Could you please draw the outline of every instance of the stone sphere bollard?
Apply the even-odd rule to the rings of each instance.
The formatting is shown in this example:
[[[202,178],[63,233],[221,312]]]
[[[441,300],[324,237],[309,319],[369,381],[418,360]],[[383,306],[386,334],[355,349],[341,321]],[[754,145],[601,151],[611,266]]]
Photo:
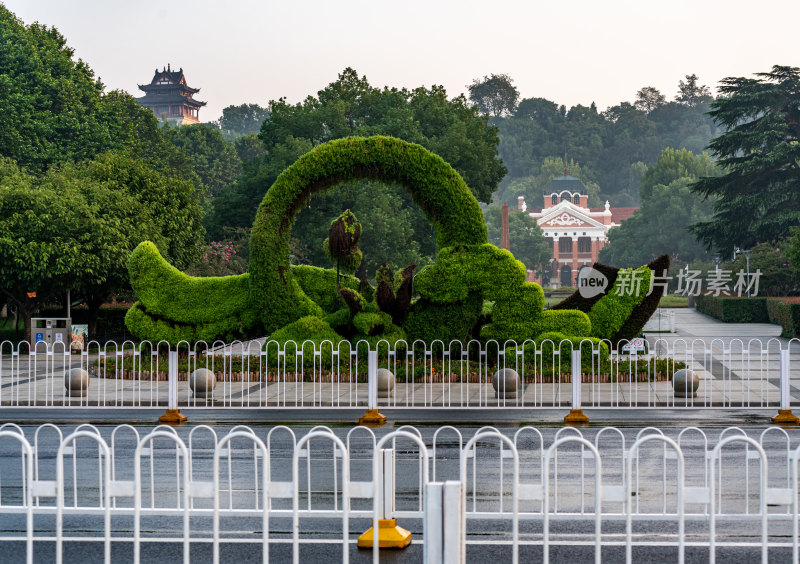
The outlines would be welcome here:
[[[216,385],[216,375],[210,370],[206,368],[198,368],[191,373],[189,379],[190,388],[193,393],[193,397],[198,398],[207,398],[213,396],[213,390]]]
[[[379,398],[386,398],[391,397],[395,386],[395,381],[396,379],[393,373],[387,369],[382,368],[378,368],[376,372],[377,378],[377,390]]]
[[[699,376],[691,370],[686,369],[682,369],[675,372],[673,376],[673,382],[674,396],[676,397],[689,398],[696,397],[696,392],[699,386]]]
[[[89,384],[89,374],[84,368],[73,368],[68,371],[65,376],[65,386],[67,395],[71,397],[84,397],[87,395]]]
[[[496,372],[493,376],[492,383],[495,393],[495,398],[515,399],[517,396],[517,392],[520,387],[520,381],[518,373],[514,369],[504,368]]]

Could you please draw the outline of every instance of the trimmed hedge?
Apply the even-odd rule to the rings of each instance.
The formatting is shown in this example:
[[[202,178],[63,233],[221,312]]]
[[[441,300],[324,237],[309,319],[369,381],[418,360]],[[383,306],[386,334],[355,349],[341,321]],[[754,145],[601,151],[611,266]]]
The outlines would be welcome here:
[[[791,338],[800,337],[800,296],[793,298],[767,298],[766,303],[769,318],[770,322],[780,325],[783,330],[781,336],[787,338]]]
[[[432,303],[447,304],[463,303],[470,295],[479,294],[485,299],[494,302],[491,322],[481,328],[481,338],[503,341],[509,339],[520,341],[535,337],[544,309],[544,295],[541,286],[525,281],[527,273],[525,266],[514,258],[508,250],[502,250],[491,244],[477,245],[460,245],[440,250],[435,264],[425,268],[414,278],[414,287],[424,299]]]
[[[474,294],[469,296],[463,301],[452,304],[439,304],[420,299],[411,306],[408,316],[403,326],[408,338],[409,343],[420,340],[430,343],[436,340],[441,340],[446,343],[455,340],[467,343],[472,337],[472,331],[479,319],[483,304],[483,299],[480,294]]]
[[[328,314],[335,312],[341,308],[343,304],[339,298],[336,286],[336,271],[332,269],[326,269],[305,265],[291,266],[291,272],[306,295],[323,309],[323,313]],[[360,279],[350,275],[341,275],[340,280],[341,287],[359,291]],[[371,300],[374,296],[374,291],[370,285],[361,293],[364,299]]]
[[[219,337],[229,338],[245,334],[258,325],[258,318],[250,300],[248,274],[223,277],[192,277],[181,272],[164,260],[153,243],[148,241],[140,244],[131,254],[128,263],[132,286],[139,300],[127,313],[124,321],[130,332],[140,338],[154,341],[165,340],[174,344],[181,340],[202,340],[211,341]]]
[[[314,193],[322,192],[342,182],[361,179],[400,183],[408,190],[416,204],[421,208],[435,229],[438,247],[442,248],[458,244],[476,245],[487,243],[487,232],[478,203],[458,173],[440,157],[420,146],[394,138],[377,136],[368,138],[347,137],[322,144],[300,158],[277,178],[259,206],[251,236],[251,256],[250,265],[252,301],[268,333],[306,315],[321,315],[316,304],[307,297],[295,280],[289,267],[289,237],[294,218]]]
[[[654,285],[653,290],[649,295],[645,295],[644,299],[636,306],[628,317],[623,325],[612,338],[611,341],[616,344],[622,341],[628,341],[640,335],[645,325],[658,308],[665,289],[662,285],[656,286]],[[650,276],[661,276],[668,271],[670,263],[669,256],[665,254],[660,256],[646,266],[650,269]]]
[[[572,337],[590,337],[592,329],[591,322],[588,315],[582,311],[574,310],[545,310],[537,327],[536,334],[536,340],[540,339],[542,334],[553,332],[561,333]]]
[[[598,301],[592,307],[588,313],[591,324],[591,335],[596,338],[610,340],[614,344],[613,338],[622,328],[631,315],[635,307],[642,303],[649,288],[651,272],[647,265],[636,269],[621,269],[612,288]],[[637,272],[641,273],[640,291],[635,294],[628,292],[629,288],[623,288],[626,278],[629,282],[633,274],[628,277],[624,276],[622,271]]]
[[[695,298],[695,306],[698,311],[727,323],[769,323],[770,319],[767,309],[767,297],[727,297],[707,295],[700,295]]]

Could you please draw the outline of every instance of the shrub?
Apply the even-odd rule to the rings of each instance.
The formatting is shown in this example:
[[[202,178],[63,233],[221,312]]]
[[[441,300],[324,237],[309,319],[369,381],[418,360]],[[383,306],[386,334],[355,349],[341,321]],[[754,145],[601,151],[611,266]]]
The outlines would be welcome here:
[[[131,254],[128,264],[132,286],[139,300],[126,314],[125,323],[131,333],[142,339],[148,339],[152,341],[165,340],[174,344],[181,340],[203,340],[212,341],[220,337],[229,338],[246,334],[258,325],[258,318],[250,300],[248,274],[234,276],[195,278],[182,273],[164,260],[152,242],[142,242]]]
[[[409,344],[419,339],[428,343],[438,339],[448,343],[453,340],[468,342],[472,337],[472,329],[476,324],[481,313],[483,298],[478,294],[472,294],[463,301],[452,304],[436,304],[423,299],[417,301],[411,306],[408,317],[403,325]]]
[[[523,344],[523,350],[526,360],[536,359],[536,351],[541,350],[541,367],[544,372],[551,371],[555,368],[560,368],[560,372],[571,372],[571,351],[581,349],[581,366],[583,372],[592,372],[594,363],[594,373],[598,370],[598,357],[593,355],[593,351],[599,349],[599,360],[606,360],[609,356],[609,348],[607,343],[592,337],[570,337],[561,332],[553,331],[542,334],[533,341]],[[506,359],[515,358],[517,347],[511,346],[506,348]],[[560,351],[559,356],[555,355],[556,350]]]
[[[591,323],[591,335],[600,339],[612,340],[622,328],[636,306],[642,302],[649,287],[651,273],[649,268],[645,266],[635,269],[621,269],[612,288],[598,301],[594,304],[588,313]],[[638,292],[627,292],[628,288],[624,287],[625,281],[630,281],[635,272],[641,273],[641,284]],[[626,270],[631,274],[622,274]]]
[[[488,244],[471,246],[461,245],[440,250],[436,263],[423,269],[414,280],[414,287],[425,300],[434,303],[460,303],[473,294],[479,294],[484,298],[493,302],[491,322],[481,328],[481,339],[514,340],[521,341],[534,337],[544,309],[544,295],[540,285],[525,282],[527,272],[525,266],[514,258],[510,252]]]
[[[696,296],[695,302],[697,310],[727,323],[769,323],[770,319],[767,309],[767,297],[727,297],[707,295]]]
[[[640,335],[644,326],[659,306],[662,297],[664,293],[664,286],[654,286],[653,290],[649,295],[645,295],[641,302],[633,308],[633,310],[621,327],[611,339],[612,343],[616,344],[622,341],[628,341]],[[669,256],[665,254],[660,256],[646,266],[650,271],[650,276],[661,276],[669,270],[670,261]],[[649,288],[649,278],[648,280],[648,290]]]
[[[547,310],[543,312],[542,318],[537,327],[536,334],[536,338],[539,340],[541,333],[556,332],[573,337],[589,337],[591,334],[591,322],[587,314],[581,311],[573,310]]]
[[[800,296],[793,298],[766,298],[766,305],[770,322],[780,325],[783,330],[781,336],[787,338],[791,338],[800,337]]]
[[[362,179],[401,183],[434,226],[438,246],[442,248],[457,244],[477,245],[487,242],[486,229],[479,205],[459,174],[441,158],[420,146],[390,137],[349,137],[322,144],[300,158],[280,175],[265,196],[258,210],[251,237],[251,258],[250,269],[253,301],[267,331],[272,331],[306,315],[319,315],[294,279],[288,264],[290,231],[295,216],[314,193],[321,192],[344,181]]]
[[[327,314],[335,312],[342,307],[342,302],[339,298],[336,286],[336,271],[332,269],[326,269],[305,265],[291,266],[292,274],[305,294],[319,306]],[[358,291],[360,283],[358,278],[348,275],[341,275],[340,280],[341,287]],[[367,286],[366,292],[362,292],[363,297],[370,301],[374,294],[371,286]]]

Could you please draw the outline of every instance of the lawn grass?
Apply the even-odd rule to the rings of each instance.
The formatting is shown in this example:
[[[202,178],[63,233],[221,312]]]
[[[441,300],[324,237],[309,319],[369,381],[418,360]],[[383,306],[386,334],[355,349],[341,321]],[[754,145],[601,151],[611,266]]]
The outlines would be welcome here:
[[[684,308],[688,307],[688,296],[684,296],[675,294],[669,294],[662,297],[659,303],[659,307],[664,308]]]

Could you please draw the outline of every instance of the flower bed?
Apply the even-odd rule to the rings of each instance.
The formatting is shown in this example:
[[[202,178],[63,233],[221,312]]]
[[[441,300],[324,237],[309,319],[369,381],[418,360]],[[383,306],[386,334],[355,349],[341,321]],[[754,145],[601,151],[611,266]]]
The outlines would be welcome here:
[[[298,371],[293,368],[282,371],[263,364],[259,356],[232,357],[218,356],[206,357],[201,354],[196,363],[192,362],[190,371],[189,357],[183,356],[178,361],[178,381],[188,381],[191,370],[198,368],[209,368],[215,373],[218,382],[314,382],[367,383],[367,364],[360,361],[355,369],[348,362],[342,362],[340,366],[310,369],[298,363]],[[472,361],[444,361],[440,359],[432,362],[409,361],[405,367],[401,361],[388,367],[396,374],[397,383],[488,383],[500,366],[496,362],[488,365]],[[646,360],[622,360],[612,363],[606,359],[587,371],[585,366],[580,380],[585,383],[661,382],[670,380],[675,371],[686,367],[685,363],[665,358]],[[89,368],[92,376],[102,378],[147,381],[168,381],[167,359],[159,356],[159,362],[145,363],[134,367],[134,356],[125,355],[120,366],[116,357],[106,357],[98,360]],[[505,366],[517,369],[526,383],[571,383],[571,368],[568,362],[556,363],[539,360],[516,368],[512,365]],[[386,362],[379,363],[380,367],[387,368]]]

